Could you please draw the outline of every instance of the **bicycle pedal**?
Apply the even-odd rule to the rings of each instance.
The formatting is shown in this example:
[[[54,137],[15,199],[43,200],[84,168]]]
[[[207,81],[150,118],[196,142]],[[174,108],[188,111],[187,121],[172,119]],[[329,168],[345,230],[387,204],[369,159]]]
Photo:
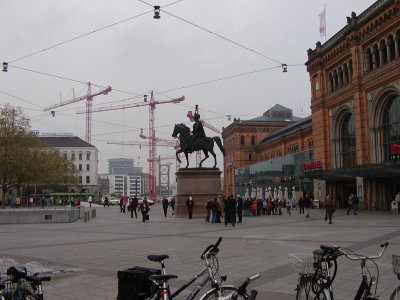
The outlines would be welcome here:
[[[227,275],[221,275],[220,277],[222,281],[226,281],[227,279]]]

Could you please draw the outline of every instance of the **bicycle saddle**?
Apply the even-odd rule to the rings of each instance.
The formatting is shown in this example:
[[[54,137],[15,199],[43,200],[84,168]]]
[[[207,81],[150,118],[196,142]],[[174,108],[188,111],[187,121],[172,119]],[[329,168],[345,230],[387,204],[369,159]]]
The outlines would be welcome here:
[[[169,255],[168,255],[162,254],[164,255],[148,255],[147,258],[151,261],[156,262],[160,262],[167,258],[169,258]]]
[[[8,275],[13,277],[13,279],[17,280],[21,278],[25,278],[27,274],[27,270],[25,266],[21,266],[15,267],[16,266],[12,266],[7,269],[7,275]]]

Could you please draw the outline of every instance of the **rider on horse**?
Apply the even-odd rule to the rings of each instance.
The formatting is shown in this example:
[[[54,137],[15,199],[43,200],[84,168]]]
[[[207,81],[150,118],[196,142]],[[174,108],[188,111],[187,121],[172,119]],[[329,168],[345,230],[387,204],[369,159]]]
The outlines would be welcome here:
[[[193,128],[192,135],[193,133],[193,151],[194,151],[198,150],[199,142],[201,143],[201,140],[206,137],[202,122],[198,119],[200,119],[200,115],[197,113],[195,113],[193,117],[195,121]]]

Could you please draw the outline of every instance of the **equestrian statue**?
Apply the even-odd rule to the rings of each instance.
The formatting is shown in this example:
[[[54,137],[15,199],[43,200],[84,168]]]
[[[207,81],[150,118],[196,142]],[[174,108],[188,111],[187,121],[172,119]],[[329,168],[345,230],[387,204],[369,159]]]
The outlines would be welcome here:
[[[196,112],[193,117],[195,121],[193,128],[192,135],[189,127],[182,123],[175,125],[172,137],[179,138],[180,144],[180,149],[176,151],[176,157],[179,162],[181,162],[180,157],[179,159],[178,154],[183,152],[185,155],[187,163],[186,168],[189,166],[188,153],[192,153],[196,151],[203,151],[205,158],[200,161],[199,166],[201,168],[204,161],[209,157],[208,153],[210,152],[214,158],[214,164],[213,168],[216,168],[217,163],[215,151],[213,150],[215,141],[216,143],[225,157],[225,150],[222,144],[221,140],[218,136],[212,137],[207,137],[205,134],[202,122],[200,120],[200,115]]]

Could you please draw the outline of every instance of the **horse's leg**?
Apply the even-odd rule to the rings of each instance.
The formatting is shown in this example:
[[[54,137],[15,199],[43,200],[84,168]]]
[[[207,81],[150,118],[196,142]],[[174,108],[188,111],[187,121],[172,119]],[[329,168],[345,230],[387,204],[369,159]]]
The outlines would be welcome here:
[[[204,161],[209,157],[208,152],[207,150],[203,149],[203,154],[204,152],[205,158],[204,159],[200,161],[199,166],[201,169],[202,165],[203,161]]]
[[[188,168],[189,164],[188,155],[188,151],[186,151],[184,152],[186,159],[187,163],[186,168]]]
[[[179,163],[181,163],[181,161],[178,155],[179,154],[183,152],[183,151],[184,150],[180,149],[176,151],[176,158]]]
[[[210,153],[213,155],[215,164],[214,164],[213,168],[216,168],[217,163],[216,159],[216,155],[214,151],[212,150],[210,150]]]

